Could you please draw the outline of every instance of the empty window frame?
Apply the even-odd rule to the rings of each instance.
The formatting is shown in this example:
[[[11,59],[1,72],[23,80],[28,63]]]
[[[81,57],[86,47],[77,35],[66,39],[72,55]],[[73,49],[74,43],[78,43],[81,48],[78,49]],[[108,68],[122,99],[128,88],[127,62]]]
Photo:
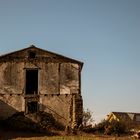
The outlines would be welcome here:
[[[25,94],[38,94],[38,70],[36,69],[28,69],[30,70],[26,70],[26,81]]]

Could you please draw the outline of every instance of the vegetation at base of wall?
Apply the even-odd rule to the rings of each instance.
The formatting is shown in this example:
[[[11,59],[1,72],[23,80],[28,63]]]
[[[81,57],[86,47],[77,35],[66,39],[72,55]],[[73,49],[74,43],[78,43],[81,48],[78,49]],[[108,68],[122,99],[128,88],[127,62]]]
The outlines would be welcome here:
[[[132,129],[132,127],[130,123],[126,121],[115,121],[115,120],[111,122],[105,121],[107,120],[105,120],[101,121],[97,126],[96,124],[93,128],[91,125],[84,127],[83,126],[83,131],[87,133],[98,134],[113,135],[118,136],[124,134],[129,134],[131,129]]]
[[[106,135],[114,135],[112,134],[116,135],[125,134],[129,132],[131,128],[128,122],[122,121],[117,121],[115,120],[111,122],[109,122],[105,120],[104,120],[96,126],[96,131],[98,131],[100,133],[104,133]]]

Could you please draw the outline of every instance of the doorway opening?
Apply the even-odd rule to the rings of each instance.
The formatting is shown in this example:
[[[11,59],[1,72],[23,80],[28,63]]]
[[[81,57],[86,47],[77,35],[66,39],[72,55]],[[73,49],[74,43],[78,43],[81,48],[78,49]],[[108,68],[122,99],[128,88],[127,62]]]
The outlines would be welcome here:
[[[26,87],[25,94],[38,94],[38,70],[34,69],[35,70],[26,70]]]
[[[38,110],[38,103],[35,101],[31,101],[33,102],[27,102],[27,113],[36,113]]]

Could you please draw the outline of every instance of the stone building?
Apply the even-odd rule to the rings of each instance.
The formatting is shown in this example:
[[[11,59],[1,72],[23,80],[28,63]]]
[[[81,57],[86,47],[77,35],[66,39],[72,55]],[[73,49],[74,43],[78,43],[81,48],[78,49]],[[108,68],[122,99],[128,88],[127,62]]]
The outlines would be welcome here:
[[[74,125],[81,125],[82,119],[83,103],[81,93],[81,72],[83,64],[82,62],[73,59],[51,52],[38,48],[32,45],[30,47],[17,51],[7,54],[0,56],[0,120],[6,119],[14,114],[18,112],[24,112],[25,115],[35,113],[41,111],[48,112],[46,113],[51,113],[56,120],[66,126],[74,127]]]

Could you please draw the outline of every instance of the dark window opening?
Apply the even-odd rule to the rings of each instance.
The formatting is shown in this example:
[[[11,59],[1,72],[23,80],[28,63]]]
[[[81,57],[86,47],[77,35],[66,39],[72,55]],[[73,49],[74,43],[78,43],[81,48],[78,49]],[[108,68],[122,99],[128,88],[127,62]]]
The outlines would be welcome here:
[[[38,92],[38,70],[26,70],[26,90],[25,94],[37,94]]]
[[[140,115],[136,115],[135,118],[137,122],[140,122]]]
[[[31,51],[30,53],[29,51],[29,58],[35,58],[36,57],[36,53]]]
[[[38,110],[38,103],[34,101],[32,102],[28,102],[27,105],[27,109],[28,111],[26,112],[31,113],[36,113]]]

